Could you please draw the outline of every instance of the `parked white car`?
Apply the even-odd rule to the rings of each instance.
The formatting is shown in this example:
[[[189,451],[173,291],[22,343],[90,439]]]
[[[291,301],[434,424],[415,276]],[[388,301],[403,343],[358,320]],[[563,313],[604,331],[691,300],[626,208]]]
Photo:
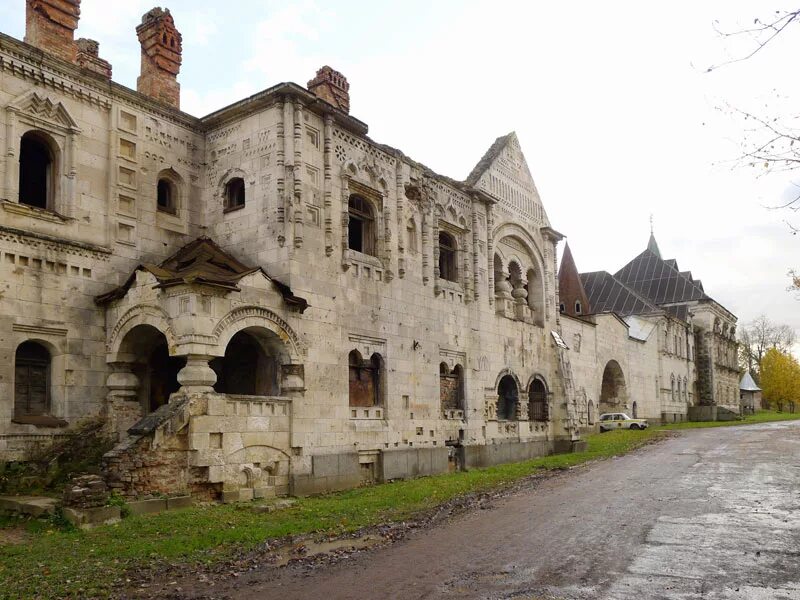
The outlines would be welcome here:
[[[631,429],[638,430],[648,428],[648,421],[644,419],[633,419],[624,413],[607,413],[600,416],[599,425],[600,432],[610,431],[617,429]]]

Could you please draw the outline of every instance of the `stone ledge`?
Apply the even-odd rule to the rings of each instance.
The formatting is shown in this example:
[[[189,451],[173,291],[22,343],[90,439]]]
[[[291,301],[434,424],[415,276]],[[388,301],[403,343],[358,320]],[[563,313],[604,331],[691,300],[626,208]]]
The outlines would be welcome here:
[[[35,517],[54,514],[59,500],[54,498],[35,496],[0,496],[0,512],[15,514],[28,515]]]
[[[73,525],[82,529],[88,529],[96,526],[116,523],[121,520],[121,511],[119,506],[104,506],[103,507],[87,508],[80,509],[65,507],[63,510],[64,517]]]

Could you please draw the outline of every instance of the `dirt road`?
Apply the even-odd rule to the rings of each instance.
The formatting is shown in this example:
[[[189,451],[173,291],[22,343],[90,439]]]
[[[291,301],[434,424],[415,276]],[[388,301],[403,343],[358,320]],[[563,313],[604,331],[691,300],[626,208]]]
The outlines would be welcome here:
[[[691,431],[631,455],[594,464],[496,502],[489,510],[475,510],[392,546],[358,555],[339,564],[309,573],[287,567],[279,576],[251,573],[233,583],[214,586],[212,596],[251,599],[486,598],[567,599],[735,599],[739,600],[800,599],[800,422]]]

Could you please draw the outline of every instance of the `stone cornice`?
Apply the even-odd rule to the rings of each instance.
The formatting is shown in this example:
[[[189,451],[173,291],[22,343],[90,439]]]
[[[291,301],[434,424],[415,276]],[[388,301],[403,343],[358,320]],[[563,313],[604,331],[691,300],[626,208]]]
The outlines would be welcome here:
[[[128,104],[146,112],[154,113],[163,118],[188,128],[200,130],[200,119],[151,99],[147,96],[85,69],[79,67],[0,32],[0,71],[6,71],[18,77],[25,78],[82,102],[105,109],[110,110],[113,100]]]
[[[368,131],[367,124],[345,113],[297,84],[289,82],[283,82],[266,89],[253,95],[214,112],[200,119],[203,128],[207,130],[220,127],[258,110],[270,107],[280,100],[297,100],[305,107],[323,116],[330,115],[337,125],[350,132],[360,135],[366,135]]]
[[[26,245],[35,246],[58,251],[65,251],[70,254],[85,256],[101,260],[109,260],[111,253],[110,249],[90,243],[74,241],[43,234],[21,230],[0,224],[0,239],[17,242]]]

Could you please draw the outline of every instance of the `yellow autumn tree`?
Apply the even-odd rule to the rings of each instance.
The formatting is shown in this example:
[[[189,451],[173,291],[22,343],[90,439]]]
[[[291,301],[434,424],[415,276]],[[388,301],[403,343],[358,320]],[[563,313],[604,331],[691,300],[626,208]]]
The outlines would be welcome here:
[[[790,403],[800,404],[800,364],[791,354],[782,352],[772,347],[765,354],[761,361],[761,386],[764,400],[771,408],[781,410],[788,408]]]

